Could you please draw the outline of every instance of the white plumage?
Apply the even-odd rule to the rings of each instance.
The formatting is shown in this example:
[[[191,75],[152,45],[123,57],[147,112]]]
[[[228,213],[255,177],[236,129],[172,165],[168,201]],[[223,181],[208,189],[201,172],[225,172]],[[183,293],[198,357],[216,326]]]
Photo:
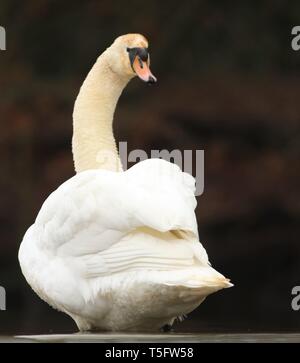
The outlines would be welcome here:
[[[205,250],[199,241],[195,214],[196,200],[194,196],[195,182],[192,176],[182,172],[178,166],[159,159],[151,159],[139,163],[124,172],[96,168],[82,171],[67,181],[51,194],[44,203],[34,223],[26,232],[19,251],[19,258],[23,274],[35,292],[53,307],[65,312],[75,320],[80,330],[148,330],[157,329],[166,324],[172,324],[176,317],[180,317],[196,308],[209,294],[223,288],[231,286],[230,281],[211,267]]]

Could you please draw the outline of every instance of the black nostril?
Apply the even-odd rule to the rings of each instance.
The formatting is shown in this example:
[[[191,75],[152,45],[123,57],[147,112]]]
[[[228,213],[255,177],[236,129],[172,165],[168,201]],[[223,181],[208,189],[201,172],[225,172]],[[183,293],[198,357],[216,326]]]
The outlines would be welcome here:
[[[154,77],[150,76],[147,83],[151,85],[151,84],[155,84],[156,83],[156,79]]]

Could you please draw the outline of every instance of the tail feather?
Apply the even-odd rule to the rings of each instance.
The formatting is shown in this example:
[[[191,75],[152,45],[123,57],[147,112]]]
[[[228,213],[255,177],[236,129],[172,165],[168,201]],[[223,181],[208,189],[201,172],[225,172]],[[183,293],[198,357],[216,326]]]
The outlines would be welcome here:
[[[233,286],[229,279],[225,277],[210,266],[208,265],[206,266],[200,267],[196,269],[192,272],[187,275],[185,274],[181,276],[177,275],[173,275],[169,280],[164,282],[166,286],[180,286],[191,289],[197,290],[205,288],[212,289],[215,291],[225,288],[228,288]]]

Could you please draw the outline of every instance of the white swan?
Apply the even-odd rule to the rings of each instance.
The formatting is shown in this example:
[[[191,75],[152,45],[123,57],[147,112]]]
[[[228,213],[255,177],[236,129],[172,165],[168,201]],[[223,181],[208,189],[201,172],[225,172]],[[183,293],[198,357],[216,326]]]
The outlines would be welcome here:
[[[142,161],[123,173],[112,131],[113,114],[120,94],[130,79],[137,75],[146,82],[156,82],[149,68],[148,45],[147,40],[139,34],[130,34],[120,37],[99,57],[83,84],[75,104],[74,115],[73,153],[77,174],[52,193],[44,203],[34,223],[25,234],[19,250],[19,260],[23,274],[35,292],[47,303],[72,317],[80,330],[106,330],[121,331],[158,329],[166,324],[172,325],[175,319],[194,310],[209,294],[232,285],[226,278],[211,267],[205,250],[199,242],[195,215],[194,178],[183,172],[175,165],[159,159]]]

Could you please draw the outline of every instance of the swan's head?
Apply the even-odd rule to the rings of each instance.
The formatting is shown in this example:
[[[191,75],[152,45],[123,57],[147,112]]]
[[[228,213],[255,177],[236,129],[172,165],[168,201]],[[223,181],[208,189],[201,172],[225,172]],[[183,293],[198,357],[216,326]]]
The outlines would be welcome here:
[[[156,77],[150,72],[150,57],[148,51],[148,42],[145,37],[139,34],[126,34],[128,35],[123,35],[117,38],[108,50],[109,52],[109,56],[108,60],[112,70],[122,76],[126,76],[130,78],[137,76],[145,82],[152,84],[157,81]]]

